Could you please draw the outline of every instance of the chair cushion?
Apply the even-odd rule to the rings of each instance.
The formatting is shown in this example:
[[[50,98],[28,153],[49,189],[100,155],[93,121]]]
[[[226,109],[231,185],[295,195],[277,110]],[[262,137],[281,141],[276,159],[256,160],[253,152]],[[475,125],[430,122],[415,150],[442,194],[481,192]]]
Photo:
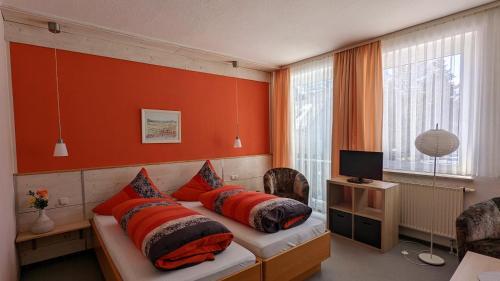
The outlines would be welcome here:
[[[489,256],[497,258],[500,258],[500,239],[483,239],[485,240],[481,240],[467,243],[467,249],[470,251]]]

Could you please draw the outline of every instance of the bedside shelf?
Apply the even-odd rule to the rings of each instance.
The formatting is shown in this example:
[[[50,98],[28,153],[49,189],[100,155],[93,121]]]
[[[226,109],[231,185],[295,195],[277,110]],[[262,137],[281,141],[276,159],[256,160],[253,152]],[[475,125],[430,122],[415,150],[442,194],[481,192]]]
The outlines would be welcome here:
[[[90,222],[87,220],[83,220],[63,225],[58,225],[50,232],[39,234],[35,234],[28,231],[18,233],[15,241],[20,265],[26,265],[57,257],[77,252],[86,250],[92,247],[90,232]]]
[[[17,235],[15,242],[18,243],[32,240],[41,238],[55,235],[72,231],[83,229],[90,228],[90,223],[87,219],[83,221],[57,226],[51,231],[46,233],[39,234],[35,234],[29,231],[21,232]]]

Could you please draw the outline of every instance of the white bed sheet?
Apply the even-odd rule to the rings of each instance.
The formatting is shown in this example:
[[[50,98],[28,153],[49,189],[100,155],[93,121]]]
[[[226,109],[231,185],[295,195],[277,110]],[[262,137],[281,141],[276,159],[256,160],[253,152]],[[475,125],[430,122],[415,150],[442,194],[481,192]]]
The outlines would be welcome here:
[[[152,264],[135,246],[125,233],[119,226],[113,216],[105,216],[95,215],[94,219],[96,227],[114,263],[121,275],[123,281],[179,281],[218,280],[241,270],[255,263],[256,257],[248,250],[233,241],[229,247],[224,251],[216,256],[215,261],[209,261],[187,268],[171,271],[161,271],[155,268]]]
[[[234,235],[234,240],[238,243],[252,252],[258,257],[265,259],[272,257],[280,253],[290,249],[307,241],[321,235],[325,232],[325,222],[319,219],[316,215],[312,216],[302,224],[287,230],[282,230],[275,233],[264,233],[226,217],[204,208],[200,202],[196,202],[178,201],[183,205],[219,222],[225,225]]]

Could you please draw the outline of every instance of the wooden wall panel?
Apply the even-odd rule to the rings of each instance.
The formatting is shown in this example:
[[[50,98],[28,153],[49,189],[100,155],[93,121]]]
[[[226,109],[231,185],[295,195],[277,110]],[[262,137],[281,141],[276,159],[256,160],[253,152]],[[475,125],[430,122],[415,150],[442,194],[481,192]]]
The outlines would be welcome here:
[[[80,170],[75,172],[54,173],[44,174],[38,174],[18,176],[15,177],[16,185],[16,204],[18,213],[32,212],[34,209],[29,208],[27,201],[28,197],[27,194],[29,190],[35,190],[42,187],[48,189],[50,201],[47,209],[52,209],[58,207],[65,207],[60,205],[57,199],[63,197],[68,198],[68,206],[81,205],[83,201],[82,197],[81,174]]]
[[[119,191],[132,180],[143,166],[130,167],[103,169],[88,170],[83,172],[85,188],[85,203],[101,202]],[[157,187],[162,191],[167,193],[171,193],[179,187],[191,179],[204,163],[204,161],[188,161],[186,162],[167,163],[163,164],[145,165],[149,175]],[[222,174],[220,160],[211,160],[218,174]]]
[[[49,217],[54,221],[56,225],[61,225],[76,222],[82,221],[84,218],[84,212],[82,204],[74,206],[64,207],[49,209],[46,212]],[[19,213],[17,215],[17,225],[18,231],[27,231],[38,215],[38,212],[34,211],[33,212]]]
[[[228,181],[225,182],[226,185],[240,185],[245,187],[250,190],[264,192],[264,188],[262,176],[260,177],[256,177],[247,179],[243,179]]]
[[[159,40],[128,34],[118,33],[93,26],[68,21],[67,19],[55,19],[40,15],[13,10],[2,6],[2,14],[5,21],[5,39],[10,42],[15,42],[60,49],[110,57],[127,60],[196,71],[268,82],[270,78],[270,72],[280,67],[276,65],[267,65],[246,60],[187,47]],[[46,21],[57,21],[63,28],[63,32],[55,36],[47,31]],[[228,61],[238,60],[241,68],[236,71]]]
[[[27,199],[26,195],[27,190],[42,186],[49,190],[49,207],[46,213],[58,224],[77,222],[85,218],[87,219],[93,216],[92,209],[118,192],[133,179],[142,167],[146,168],[150,176],[159,189],[167,193],[171,193],[188,181],[198,172],[204,162],[200,160],[195,161],[173,162],[169,163],[100,169],[36,174],[16,176],[16,193],[18,230],[27,230],[38,214],[34,209],[29,209],[26,205],[22,205]],[[271,168],[271,155],[256,155],[241,157],[212,159],[211,161],[219,176],[224,176],[226,185],[242,185],[251,190],[263,191],[263,176],[266,171]],[[66,206],[61,206],[57,204],[60,197],[68,197],[70,204]],[[236,175],[239,179],[231,180],[229,175]]]
[[[237,175],[241,179],[246,179],[258,177],[262,177],[265,173],[272,165],[271,158],[265,155],[250,157],[240,158],[232,158],[224,159],[224,180],[229,181],[231,180],[231,175]]]

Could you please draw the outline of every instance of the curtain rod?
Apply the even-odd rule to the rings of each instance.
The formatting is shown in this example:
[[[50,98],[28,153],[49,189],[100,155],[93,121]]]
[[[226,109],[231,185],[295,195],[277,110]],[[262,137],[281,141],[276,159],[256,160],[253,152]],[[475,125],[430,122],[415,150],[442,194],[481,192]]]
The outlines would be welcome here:
[[[455,13],[435,19],[422,23],[408,27],[392,32],[387,33],[376,37],[353,44],[349,45],[320,54],[315,56],[300,60],[296,62],[281,66],[280,68],[286,68],[296,64],[302,63],[311,60],[317,59],[324,56],[337,53],[378,41],[393,36],[397,35],[401,35],[435,26],[456,20],[465,17],[496,8],[500,6],[500,0],[495,1]]]

